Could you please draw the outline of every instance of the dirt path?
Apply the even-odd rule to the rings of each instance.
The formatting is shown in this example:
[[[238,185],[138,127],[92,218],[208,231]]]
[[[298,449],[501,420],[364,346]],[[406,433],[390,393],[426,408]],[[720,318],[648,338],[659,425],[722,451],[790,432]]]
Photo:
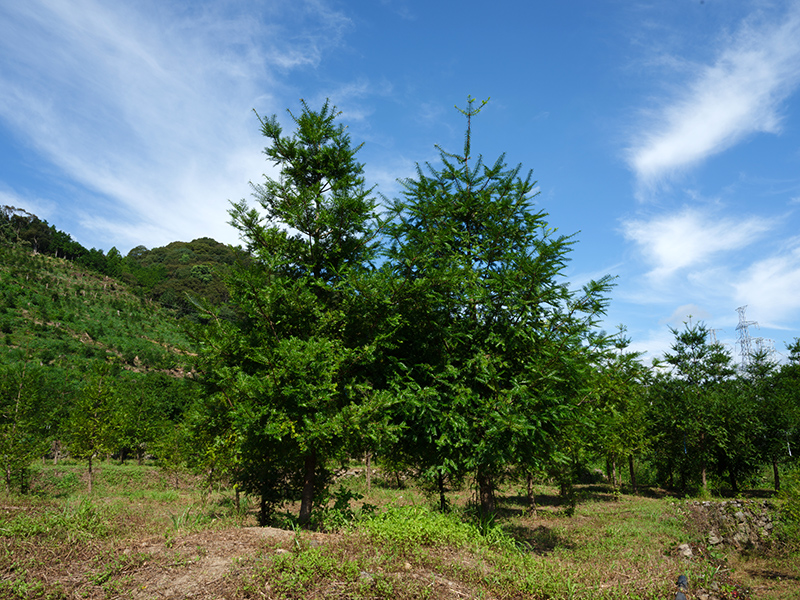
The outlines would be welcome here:
[[[295,542],[295,533],[273,528],[246,527],[191,533],[172,538],[153,538],[114,549],[116,560],[109,561],[107,556],[103,562],[116,564],[118,568],[92,572],[85,570],[82,575],[74,572],[59,580],[71,588],[75,598],[112,598],[121,597],[139,600],[191,599],[204,600],[223,598],[233,583],[227,576],[240,572],[254,559],[260,555],[290,551]],[[321,544],[329,535],[303,532],[304,543]]]

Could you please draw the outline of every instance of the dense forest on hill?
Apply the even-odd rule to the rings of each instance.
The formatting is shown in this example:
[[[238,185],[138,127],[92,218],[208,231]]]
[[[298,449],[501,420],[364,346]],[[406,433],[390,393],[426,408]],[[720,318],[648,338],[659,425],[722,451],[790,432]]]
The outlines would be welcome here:
[[[206,238],[129,251],[85,249],[64,232],[23,210],[5,206],[0,213],[0,456],[7,490],[26,491],[35,459],[68,455],[85,462],[91,478],[93,460],[155,459],[166,469],[193,469],[208,483],[225,481],[257,501],[260,524],[268,525],[286,502],[300,501],[298,522],[313,527],[315,511],[327,501],[336,470],[361,456],[385,471],[415,477],[446,511],[452,491],[472,487],[479,512],[495,514],[498,490],[510,482],[522,484],[534,506],[533,485],[542,480],[558,485],[564,506],[575,506],[575,484],[602,476],[618,493],[657,485],[682,494],[733,494],[768,485],[789,495],[787,505],[800,522],[797,454],[800,442],[800,340],[795,340],[785,365],[758,351],[741,368],[700,322],[673,331],[674,344],[663,360],[650,367],[629,349],[624,331],[610,333],[599,329],[614,283],[607,277],[572,290],[561,276],[576,239],[554,233],[547,214],[535,207],[536,183],[502,160],[487,165],[471,151],[470,122],[479,111],[469,100],[464,152],[442,155],[442,169],[421,168],[381,218],[346,133],[327,104],[317,113],[304,104],[295,136],[285,137],[275,118],[261,121],[270,159],[281,168],[282,178],[254,186],[257,211],[242,200],[229,211],[247,247],[232,248]]]
[[[209,238],[201,238],[188,242],[173,242],[164,247],[149,250],[143,246],[136,246],[124,257],[114,246],[107,252],[93,248],[88,250],[64,232],[22,209],[3,205],[0,209],[0,238],[5,244],[26,248],[34,254],[66,259],[75,265],[122,282],[130,292],[140,297],[157,301],[165,307],[175,309],[181,317],[194,312],[188,297],[195,296],[219,305],[227,299],[227,292],[220,274],[225,266],[230,266],[242,253],[239,249],[219,243]]]

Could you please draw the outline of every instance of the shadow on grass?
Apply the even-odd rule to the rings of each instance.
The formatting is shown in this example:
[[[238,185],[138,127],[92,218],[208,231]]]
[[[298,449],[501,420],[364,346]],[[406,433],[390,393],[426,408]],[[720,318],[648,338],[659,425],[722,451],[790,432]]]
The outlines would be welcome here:
[[[498,498],[504,509],[511,511],[512,513],[516,512],[527,511],[530,507],[527,496],[519,495],[510,495]],[[539,494],[535,495],[535,505],[539,507],[549,506],[554,507],[562,506],[563,502],[557,493],[551,494]],[[519,511],[513,510],[519,506]]]
[[[573,549],[574,545],[567,539],[552,529],[542,525],[534,528],[528,527],[521,525],[506,525],[502,528],[520,544],[532,553],[539,555],[545,555],[551,553],[557,548]]]
[[[738,492],[734,493],[732,489],[728,488],[722,488],[717,492],[719,496],[727,498],[735,498],[740,497],[748,499],[768,499],[773,498],[778,494],[772,489],[757,489],[741,490]]]
[[[615,493],[613,487],[607,484],[586,484],[575,486],[577,505],[587,502],[595,502],[612,503],[617,502],[624,496],[637,497],[644,497],[654,499],[677,498],[682,497],[678,492],[656,487],[648,487],[640,486],[636,494],[632,494],[629,490],[623,487],[620,493]],[[527,496],[521,495],[510,495],[499,498],[499,513],[503,518],[519,516],[530,513],[531,508]],[[535,508],[543,508],[547,507],[560,508],[567,506],[564,500],[556,491],[549,493],[535,494]],[[763,497],[759,493],[758,497]]]

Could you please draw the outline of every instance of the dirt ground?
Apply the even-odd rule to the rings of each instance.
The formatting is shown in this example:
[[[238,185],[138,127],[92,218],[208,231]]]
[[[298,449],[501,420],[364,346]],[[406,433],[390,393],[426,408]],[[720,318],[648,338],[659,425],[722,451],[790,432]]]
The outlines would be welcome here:
[[[295,542],[294,532],[271,528],[243,527],[183,534],[175,538],[161,536],[107,549],[103,554],[103,565],[99,569],[93,560],[71,555],[69,547],[62,555],[53,557],[52,567],[39,574],[46,583],[71,598],[90,599],[131,598],[137,600],[190,599],[203,600],[227,598],[236,584],[229,576],[245,568],[252,559],[265,553],[289,552]],[[320,545],[333,537],[329,534],[303,532],[303,544]],[[87,555],[86,548],[79,554]]]

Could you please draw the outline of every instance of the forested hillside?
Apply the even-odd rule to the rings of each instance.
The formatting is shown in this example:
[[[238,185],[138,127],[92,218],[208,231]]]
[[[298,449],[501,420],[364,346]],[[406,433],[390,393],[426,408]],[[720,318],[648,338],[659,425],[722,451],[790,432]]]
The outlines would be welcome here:
[[[180,316],[194,313],[194,308],[188,297],[193,296],[218,304],[226,300],[228,294],[221,277],[224,268],[243,256],[241,251],[206,237],[187,242],[173,242],[164,247],[149,250],[143,246],[137,246],[124,256],[113,246],[108,252],[93,248],[88,250],[70,236],[25,210],[3,205],[0,209],[0,244],[28,249],[34,254],[66,259],[76,266],[124,282],[131,293],[158,302],[166,307],[175,309]]]
[[[27,465],[35,458],[47,454],[56,459],[63,452],[78,457],[111,454],[121,457],[135,456],[140,460],[167,439],[197,395],[198,388],[192,376],[191,347],[176,312],[149,298],[139,286],[135,295],[127,284],[71,261],[36,252],[24,241],[0,244],[0,384],[2,411],[0,438],[6,484],[25,489]],[[103,390],[98,396],[92,392],[93,386]]]

